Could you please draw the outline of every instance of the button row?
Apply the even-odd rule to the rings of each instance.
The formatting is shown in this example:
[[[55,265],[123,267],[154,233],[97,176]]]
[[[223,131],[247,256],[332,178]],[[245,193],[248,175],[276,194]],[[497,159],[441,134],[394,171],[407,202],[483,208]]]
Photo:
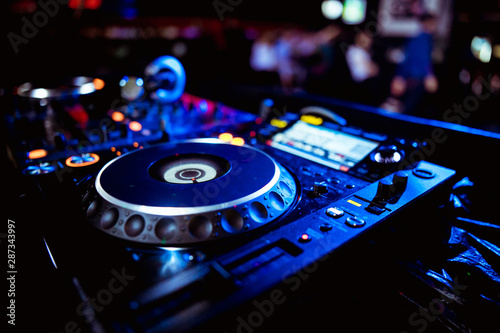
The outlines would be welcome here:
[[[349,226],[350,227],[356,228],[363,227],[366,223],[366,221],[358,217],[354,216],[351,216],[346,219],[345,224]],[[331,207],[326,210],[326,215],[333,218],[337,219],[341,217],[345,214],[344,210],[338,207]]]
[[[366,225],[366,221],[358,217],[354,216],[348,216],[345,222],[346,225],[353,228],[358,228],[362,227]],[[326,215],[333,218],[337,219],[345,215],[345,211],[338,207],[331,207],[326,210]],[[302,233],[298,238],[298,242],[303,243],[307,243],[312,240],[312,236],[306,233]],[[333,224],[326,222],[319,226],[320,231],[325,232],[331,231],[333,228]]]

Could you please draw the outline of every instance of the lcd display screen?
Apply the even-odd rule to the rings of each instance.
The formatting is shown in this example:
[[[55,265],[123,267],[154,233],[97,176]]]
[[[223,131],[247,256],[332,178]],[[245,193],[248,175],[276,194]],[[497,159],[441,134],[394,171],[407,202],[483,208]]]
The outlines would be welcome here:
[[[282,150],[329,167],[346,172],[352,167],[362,160],[380,144],[378,142],[363,138],[321,125],[318,126],[309,124],[300,120],[289,128],[282,132],[274,135],[268,143],[272,147]]]

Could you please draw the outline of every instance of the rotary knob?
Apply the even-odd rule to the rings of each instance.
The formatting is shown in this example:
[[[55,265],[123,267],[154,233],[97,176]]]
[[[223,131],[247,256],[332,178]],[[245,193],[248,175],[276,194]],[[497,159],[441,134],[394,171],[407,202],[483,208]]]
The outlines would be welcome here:
[[[394,145],[391,145],[387,146],[383,146],[378,149],[372,156],[372,160],[380,164],[390,164],[397,163],[401,161],[403,157],[403,152],[398,150],[398,148]]]
[[[393,182],[395,190],[395,192],[399,195],[401,195],[406,189],[408,181],[408,174],[403,171],[399,171],[394,174],[393,178]]]
[[[394,185],[392,181],[384,178],[385,179],[380,180],[378,184],[377,191],[376,195],[374,200],[377,201],[386,202],[393,196],[394,192]]]
[[[309,194],[310,197],[316,198],[328,192],[328,188],[326,184],[317,182],[315,182],[313,186],[312,190]]]

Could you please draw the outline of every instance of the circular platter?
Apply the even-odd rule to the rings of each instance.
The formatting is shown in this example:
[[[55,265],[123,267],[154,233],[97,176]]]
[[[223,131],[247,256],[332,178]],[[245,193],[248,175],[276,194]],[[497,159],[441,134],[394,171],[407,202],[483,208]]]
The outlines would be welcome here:
[[[237,146],[214,139],[198,139],[159,145],[125,154],[107,163],[100,171],[95,179],[95,184],[84,196],[82,203],[88,221],[97,228],[113,236],[132,241],[163,246],[182,247],[200,245],[211,240],[220,239],[244,233],[270,223],[288,211],[297,198],[297,185],[292,175],[266,153],[247,145]]]

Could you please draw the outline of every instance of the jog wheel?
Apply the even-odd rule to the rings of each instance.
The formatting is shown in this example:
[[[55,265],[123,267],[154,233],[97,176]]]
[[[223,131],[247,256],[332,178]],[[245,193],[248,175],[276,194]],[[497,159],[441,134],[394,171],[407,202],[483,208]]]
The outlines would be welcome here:
[[[156,146],[136,151],[120,156],[104,166],[95,179],[95,189],[84,196],[83,204],[86,215],[90,223],[102,231],[119,238],[137,242],[176,247],[187,247],[244,233],[261,227],[272,222],[287,212],[297,198],[297,185],[292,175],[267,154],[253,147],[232,145],[216,139],[200,139]]]

